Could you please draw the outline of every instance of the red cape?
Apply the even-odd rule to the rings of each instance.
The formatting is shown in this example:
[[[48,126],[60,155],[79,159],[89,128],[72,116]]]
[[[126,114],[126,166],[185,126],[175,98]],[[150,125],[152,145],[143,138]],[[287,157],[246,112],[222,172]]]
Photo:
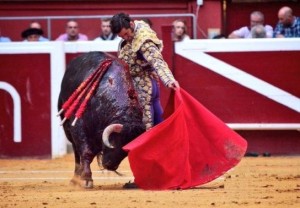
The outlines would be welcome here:
[[[174,105],[174,111],[166,120],[154,127],[123,147],[124,150],[129,151],[128,157],[133,174],[135,178],[135,182],[140,188],[148,190],[185,189],[203,184],[211,181],[217,178],[236,165],[244,155],[247,147],[247,142],[218,118],[203,106],[189,94],[181,88],[177,90],[173,101]]]

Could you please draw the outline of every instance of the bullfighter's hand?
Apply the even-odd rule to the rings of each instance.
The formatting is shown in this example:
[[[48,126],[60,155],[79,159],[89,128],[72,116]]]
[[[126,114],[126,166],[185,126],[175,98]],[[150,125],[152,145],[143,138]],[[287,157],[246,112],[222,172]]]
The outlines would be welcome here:
[[[168,84],[168,88],[170,88],[174,90],[176,90],[180,89],[179,83],[175,80],[176,81],[173,81]]]

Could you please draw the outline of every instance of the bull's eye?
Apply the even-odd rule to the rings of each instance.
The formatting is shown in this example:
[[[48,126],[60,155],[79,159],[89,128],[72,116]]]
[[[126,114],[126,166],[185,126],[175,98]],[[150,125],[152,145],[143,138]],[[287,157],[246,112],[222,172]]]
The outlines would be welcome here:
[[[113,80],[110,76],[108,79],[109,84],[112,85],[113,85]]]

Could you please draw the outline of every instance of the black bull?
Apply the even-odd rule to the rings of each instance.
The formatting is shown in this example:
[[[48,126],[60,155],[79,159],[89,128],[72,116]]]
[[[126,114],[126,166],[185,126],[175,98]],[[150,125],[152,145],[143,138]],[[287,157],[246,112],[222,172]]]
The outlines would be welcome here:
[[[63,127],[67,138],[71,143],[74,151],[75,159],[75,169],[74,176],[71,182],[89,188],[93,187],[92,174],[90,164],[96,156],[103,161],[97,161],[106,169],[115,171],[121,162],[128,154],[121,148],[146,130],[142,120],[142,110],[137,98],[129,72],[123,64],[115,58],[104,75],[91,98],[88,102],[85,110],[81,118],[72,127],[72,123],[74,116],[64,122]],[[84,80],[96,70],[103,61],[111,57],[105,53],[99,52],[91,52],[79,56],[73,59],[69,64],[63,78],[58,103],[58,109],[60,110],[63,104],[72,94]],[[104,134],[108,137],[106,142],[101,139]],[[64,119],[64,113],[62,113],[60,118]],[[116,124],[116,126],[111,127],[111,124]],[[114,148],[109,148],[110,143]]]

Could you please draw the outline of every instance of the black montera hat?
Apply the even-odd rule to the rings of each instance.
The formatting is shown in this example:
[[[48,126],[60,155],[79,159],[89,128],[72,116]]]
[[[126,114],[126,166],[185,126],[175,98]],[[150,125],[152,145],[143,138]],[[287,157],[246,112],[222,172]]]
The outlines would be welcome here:
[[[29,28],[25,30],[21,33],[22,38],[27,38],[29,36],[34,34],[39,35],[43,35],[43,31],[41,29],[33,28]]]

